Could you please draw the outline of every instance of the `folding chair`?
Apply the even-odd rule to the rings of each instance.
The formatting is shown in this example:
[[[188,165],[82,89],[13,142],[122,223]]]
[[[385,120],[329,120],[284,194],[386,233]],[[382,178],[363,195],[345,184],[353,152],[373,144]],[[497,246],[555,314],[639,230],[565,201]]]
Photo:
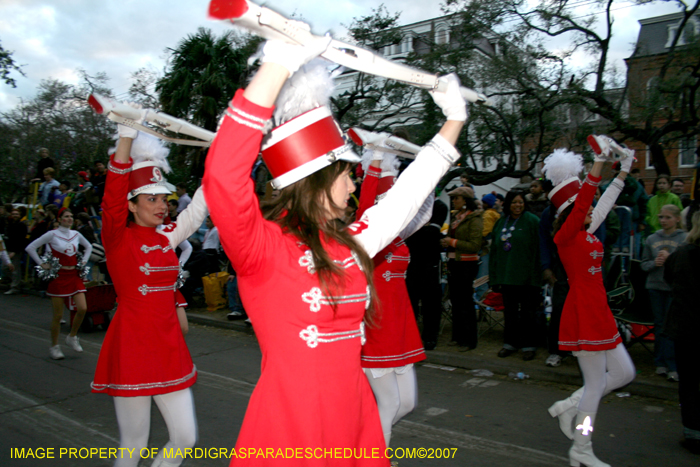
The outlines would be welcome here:
[[[478,321],[485,324],[481,325],[478,334],[479,338],[480,337],[490,330],[494,329],[498,326],[504,329],[504,319],[502,310],[497,310],[484,301],[493,290],[488,289],[482,296],[475,300],[475,303],[479,311]],[[486,275],[475,280],[474,285],[475,288],[488,282],[490,276]]]

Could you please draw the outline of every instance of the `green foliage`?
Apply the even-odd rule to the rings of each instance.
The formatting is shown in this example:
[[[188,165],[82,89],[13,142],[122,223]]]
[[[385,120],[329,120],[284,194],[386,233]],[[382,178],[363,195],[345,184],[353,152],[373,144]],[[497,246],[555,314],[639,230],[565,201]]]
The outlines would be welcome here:
[[[244,87],[252,71],[246,61],[255,52],[262,39],[251,35],[242,35],[232,31],[218,38],[208,29],[200,28],[196,34],[188,36],[180,42],[175,49],[169,49],[170,59],[165,75],[157,81],[155,88],[159,96],[161,109],[170,115],[187,120],[210,131],[216,131],[218,119],[237,89]],[[171,152],[171,164],[176,172],[183,172],[178,168],[186,166],[191,168],[189,175],[179,180],[179,173],[175,174],[174,181],[189,181],[193,188],[196,180],[202,176],[206,154],[206,149],[197,149],[181,146],[174,146]]]
[[[92,77],[81,71],[83,81],[77,85],[70,85],[57,80],[46,80],[41,82],[36,96],[32,99],[21,103],[14,109],[0,115],[0,178],[3,182],[0,186],[0,197],[3,202],[20,200],[25,195],[29,180],[35,175],[39,148],[47,147],[57,169],[56,179],[69,181],[73,184],[78,183],[77,172],[93,167],[94,160],[107,160],[107,150],[115,144],[112,136],[115,132],[114,124],[91,110],[85,99],[90,92],[97,92],[108,96],[112,93],[106,86],[107,77],[102,74]]]
[[[20,66],[16,64],[12,57],[12,51],[6,51],[0,44],[0,77],[6,84],[11,86],[14,88],[16,87],[16,83],[14,79],[10,76],[10,72],[14,71],[18,73],[23,76],[25,76]]]

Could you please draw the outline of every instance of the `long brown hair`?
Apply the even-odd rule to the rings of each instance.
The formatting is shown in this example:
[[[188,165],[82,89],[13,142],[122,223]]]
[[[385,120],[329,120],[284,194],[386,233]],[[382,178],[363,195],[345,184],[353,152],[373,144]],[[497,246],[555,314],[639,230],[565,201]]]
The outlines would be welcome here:
[[[575,203],[572,203],[564,209],[555,219],[553,223],[553,227],[552,236],[554,237],[559,230],[563,225],[567,219],[569,215],[573,210]],[[550,205],[555,209],[554,205]]]
[[[321,237],[335,241],[351,249],[357,255],[368,285],[372,299],[370,305],[365,314],[365,321],[371,325],[374,317],[376,295],[372,279],[373,263],[366,251],[358,244],[352,235],[337,222],[329,221],[324,199],[340,214],[345,209],[333,203],[331,189],[336,179],[352,167],[347,161],[338,161],[323,169],[312,174],[281,190],[276,198],[262,203],[261,207],[264,217],[279,224],[286,231],[292,234],[309,247],[312,253],[316,272],[325,295],[333,297],[334,291],[343,290],[345,283],[345,270],[333,261],[323,247]],[[333,310],[337,307],[337,303],[332,303]]]

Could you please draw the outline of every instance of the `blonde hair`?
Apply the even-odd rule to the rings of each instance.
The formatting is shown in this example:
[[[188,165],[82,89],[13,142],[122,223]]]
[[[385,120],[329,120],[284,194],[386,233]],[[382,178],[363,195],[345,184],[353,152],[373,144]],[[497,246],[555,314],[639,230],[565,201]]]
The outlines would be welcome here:
[[[48,167],[44,169],[43,172],[44,175],[51,175],[53,178],[54,172],[55,174],[55,169],[51,168],[52,167]]]
[[[659,212],[666,211],[671,215],[677,219],[676,226],[676,228],[680,228],[681,222],[681,212],[679,208],[675,205],[671,204],[667,204],[667,205],[662,206]]]
[[[692,219],[692,223],[693,227],[692,228],[687,235],[685,241],[690,244],[694,244],[700,247],[700,211],[698,211],[693,214]]]

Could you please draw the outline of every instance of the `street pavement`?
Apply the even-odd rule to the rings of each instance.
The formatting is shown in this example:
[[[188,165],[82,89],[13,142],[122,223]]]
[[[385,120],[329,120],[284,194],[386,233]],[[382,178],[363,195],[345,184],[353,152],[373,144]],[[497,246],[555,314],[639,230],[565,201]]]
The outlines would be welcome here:
[[[415,454],[445,453],[448,458],[398,459],[399,466],[568,466],[567,452],[570,445],[546,410],[553,402],[567,396],[581,381],[572,358],[557,369],[544,366],[544,350],[534,362],[523,362],[517,354],[502,360],[494,356],[500,346],[498,329],[482,335],[478,349],[461,354],[442,344],[428,354],[428,360],[417,366],[419,401],[417,408],[394,427],[391,445],[401,457],[415,448]],[[104,334],[103,330],[80,336],[84,351],[80,355],[63,346],[66,360],[52,361],[48,356],[51,301],[30,295],[0,296],[0,466],[112,466],[107,449],[117,447],[119,437],[111,397],[91,393],[89,388]],[[210,457],[219,449],[232,449],[245,412],[246,405],[259,376],[261,355],[252,330],[243,323],[226,321],[224,312],[190,311],[191,328],[187,341],[200,376],[193,388],[199,426],[199,445],[209,457],[187,460],[185,466],[225,466],[229,460]],[[672,383],[647,375],[649,364],[641,362],[637,382],[605,398],[601,404],[594,441],[597,456],[614,466],[696,466],[698,458],[678,447],[681,436],[680,414]],[[149,447],[158,449],[167,441],[167,430],[154,404]],[[13,458],[22,448],[37,458],[53,447],[53,459]],[[531,377],[520,382],[506,377],[509,371],[523,371]],[[140,465],[151,465],[146,458]]]

